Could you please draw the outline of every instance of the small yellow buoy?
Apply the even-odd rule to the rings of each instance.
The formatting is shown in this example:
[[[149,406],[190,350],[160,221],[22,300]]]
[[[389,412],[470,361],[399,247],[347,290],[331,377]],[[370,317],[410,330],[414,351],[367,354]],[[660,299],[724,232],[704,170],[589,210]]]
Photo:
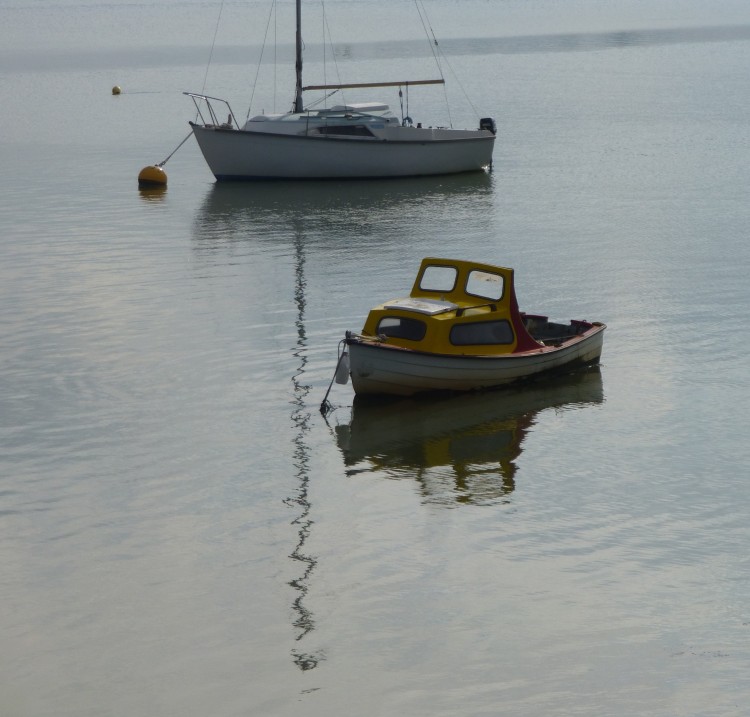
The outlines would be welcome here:
[[[146,166],[140,171],[138,178],[139,187],[164,187],[167,183],[167,175],[161,166]]]
[[[121,90],[120,86],[115,85],[112,89],[112,94],[115,95],[119,95],[121,94]]]

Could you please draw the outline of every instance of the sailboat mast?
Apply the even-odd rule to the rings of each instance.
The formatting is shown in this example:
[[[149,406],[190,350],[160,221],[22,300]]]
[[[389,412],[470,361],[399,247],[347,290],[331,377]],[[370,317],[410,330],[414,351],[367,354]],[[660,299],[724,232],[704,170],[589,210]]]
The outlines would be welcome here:
[[[303,111],[302,88],[302,45],[301,22],[301,0],[296,0],[296,62],[295,66],[296,70],[296,83],[294,107],[294,112],[299,113]]]

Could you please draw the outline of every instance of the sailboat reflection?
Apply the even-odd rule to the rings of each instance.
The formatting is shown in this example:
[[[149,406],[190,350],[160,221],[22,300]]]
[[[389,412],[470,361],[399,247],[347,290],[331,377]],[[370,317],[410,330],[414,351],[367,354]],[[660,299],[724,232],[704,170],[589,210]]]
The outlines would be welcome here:
[[[424,501],[447,504],[463,503],[484,504],[501,501],[515,489],[516,461],[521,454],[523,441],[541,411],[551,408],[569,410],[602,403],[604,399],[600,368],[596,366],[583,371],[519,389],[448,397],[432,397],[390,400],[364,400],[355,396],[350,422],[335,426],[337,442],[343,454],[348,476],[378,470],[393,477],[411,477],[419,481]]]
[[[364,241],[370,234],[381,243],[383,235],[398,234],[393,227],[394,217],[411,218],[421,210],[434,212],[436,208],[444,207],[453,214],[487,212],[493,195],[492,177],[486,173],[473,173],[465,175],[416,179],[400,179],[388,182],[364,180],[341,182],[336,181],[316,182],[255,182],[250,192],[247,187],[230,183],[217,183],[212,185],[196,215],[194,226],[195,249],[214,248],[217,241],[230,245],[235,242],[247,242],[249,238],[276,243],[288,241],[290,225],[294,228],[297,222],[303,221],[308,241],[319,247],[327,243],[339,245],[343,242],[352,240],[352,227],[357,225],[359,241]],[[390,230],[384,233],[380,225],[385,222]]]

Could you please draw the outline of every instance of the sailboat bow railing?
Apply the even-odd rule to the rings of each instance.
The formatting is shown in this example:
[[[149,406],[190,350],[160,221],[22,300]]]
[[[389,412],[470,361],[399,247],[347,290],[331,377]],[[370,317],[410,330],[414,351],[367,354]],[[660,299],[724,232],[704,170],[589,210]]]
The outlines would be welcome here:
[[[236,118],[228,101],[223,99],[195,93],[187,92],[183,92],[184,95],[191,97],[196,107],[197,116],[203,125],[223,128],[228,129],[235,127],[239,128],[240,125]],[[221,103],[226,107],[227,117],[226,121],[220,119],[216,109],[211,102]],[[221,113],[223,117],[224,112],[222,109]]]

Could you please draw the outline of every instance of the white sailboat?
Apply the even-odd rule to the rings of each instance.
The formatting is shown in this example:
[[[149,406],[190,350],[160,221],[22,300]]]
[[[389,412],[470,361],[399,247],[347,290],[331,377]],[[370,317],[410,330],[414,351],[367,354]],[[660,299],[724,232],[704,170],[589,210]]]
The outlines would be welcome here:
[[[302,86],[301,0],[296,0],[296,83],[293,109],[289,113],[254,116],[241,125],[227,101],[202,94],[186,93],[195,102],[198,114],[191,127],[208,166],[218,181],[235,181],[265,179],[380,178],[440,175],[476,171],[491,167],[496,128],[493,118],[481,118],[478,129],[458,129],[415,125],[409,117],[399,119],[386,104],[375,102],[336,105],[323,109],[305,109],[302,92],[309,90],[331,91],[354,88],[397,87],[444,83],[444,79]]]

